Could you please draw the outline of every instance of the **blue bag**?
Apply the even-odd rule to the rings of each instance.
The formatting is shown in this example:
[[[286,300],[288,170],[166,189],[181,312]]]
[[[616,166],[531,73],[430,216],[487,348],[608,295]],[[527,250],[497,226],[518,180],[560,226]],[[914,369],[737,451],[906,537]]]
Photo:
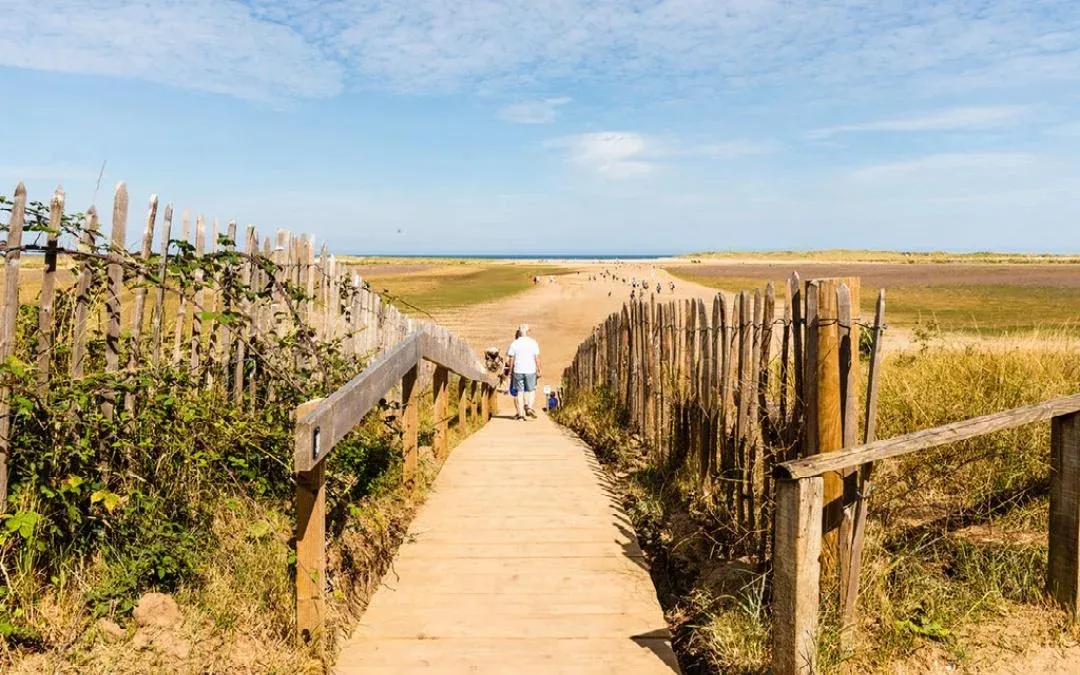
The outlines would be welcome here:
[[[511,380],[509,388],[509,392],[510,396],[515,397],[517,396],[518,392],[515,379],[511,377]]]

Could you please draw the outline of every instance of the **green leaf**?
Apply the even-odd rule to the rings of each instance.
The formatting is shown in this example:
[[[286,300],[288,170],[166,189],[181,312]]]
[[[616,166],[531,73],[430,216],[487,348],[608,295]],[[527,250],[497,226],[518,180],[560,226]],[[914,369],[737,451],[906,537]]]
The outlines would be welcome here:
[[[104,489],[101,489],[94,492],[91,496],[91,504],[101,502],[106,510],[111,514],[122,501],[121,496]]]
[[[30,539],[40,518],[38,514],[33,512],[19,511],[6,518],[5,527],[10,532],[17,532],[24,539]]]
[[[249,536],[255,539],[261,539],[271,532],[271,525],[266,520],[260,520],[251,525],[248,532]]]

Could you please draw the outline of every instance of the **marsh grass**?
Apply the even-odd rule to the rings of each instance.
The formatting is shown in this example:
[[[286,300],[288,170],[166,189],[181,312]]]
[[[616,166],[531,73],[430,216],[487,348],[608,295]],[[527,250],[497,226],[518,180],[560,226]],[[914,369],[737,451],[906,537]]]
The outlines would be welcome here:
[[[531,287],[533,275],[547,276],[567,274],[569,269],[546,265],[502,264],[488,263],[434,268],[400,274],[389,274],[369,273],[365,278],[372,287],[390,297],[402,301],[404,311],[411,312],[458,308],[499,300],[524,291]]]

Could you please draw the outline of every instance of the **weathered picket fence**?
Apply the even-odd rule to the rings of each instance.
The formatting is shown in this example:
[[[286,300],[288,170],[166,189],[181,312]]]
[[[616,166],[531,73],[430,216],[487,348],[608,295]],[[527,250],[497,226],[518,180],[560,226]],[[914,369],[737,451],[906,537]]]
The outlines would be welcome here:
[[[859,325],[857,316],[859,281],[855,279],[809,281],[804,288],[795,273],[787,283],[787,300],[779,310],[774,286],[733,295],[715,294],[710,307],[701,299],[658,303],[655,298],[631,303],[605,320],[581,346],[564,376],[567,397],[600,387],[614,393],[628,412],[631,424],[654,450],[654,462],[671,467],[690,465],[702,490],[713,497],[726,512],[735,536],[725,539],[725,555],[750,555],[763,564],[770,557],[773,510],[772,470],[780,462],[838,448],[857,430]],[[881,336],[883,316],[879,313],[872,334]]]
[[[305,362],[310,372],[320,356],[320,345],[335,342],[348,354],[372,355],[400,342],[414,330],[414,322],[365,286],[357,274],[328,254],[325,243],[316,257],[313,238],[278,229],[274,237],[262,237],[250,224],[239,241],[235,220],[220,230],[218,222],[181,214],[179,237],[174,231],[174,205],[164,206],[159,230],[159,200],[151,196],[138,250],[132,253],[127,248],[129,200],[126,186],[120,182],[115,191],[109,237],[104,239],[95,207],[75,218],[65,214],[64,192],[58,188],[48,205],[27,201],[26,189],[19,183],[11,200],[0,203],[0,215],[6,212],[5,267],[0,305],[0,363],[15,359],[35,369],[38,390],[45,393],[56,380],[88,378],[100,373],[136,376],[139,372],[164,367],[186,367],[209,387],[222,387],[236,403],[255,406],[275,399],[275,384]],[[0,387],[0,510],[6,504],[12,391]],[[102,398],[102,413],[111,418],[118,404],[135,413],[144,392],[119,384]],[[39,250],[44,254],[42,266],[23,269],[26,251]],[[20,326],[20,307],[36,313],[36,321]],[[20,289],[31,289],[40,280],[38,297],[20,300]],[[73,301],[60,308],[57,304],[64,290],[74,290]],[[152,250],[156,233],[160,240],[157,254]],[[61,262],[70,262],[72,269],[65,274]]]
[[[796,272],[787,280],[787,298],[779,318],[774,287],[714,297],[710,313],[701,299],[665,303],[639,301],[610,316],[581,346],[563,378],[569,399],[581,392],[602,388],[615,394],[654,453],[654,462],[672,469],[691,467],[703,494],[718,507],[718,521],[729,520],[731,531],[722,543],[722,555],[751,557],[763,570],[783,568],[788,544],[776,528],[787,527],[786,514],[775,514],[776,488],[773,477],[782,464],[874,440],[880,344],[884,329],[884,291],[879,292],[873,324],[863,324],[859,316],[860,281],[856,278],[818,279],[802,283]],[[823,475],[818,550],[823,553],[822,570],[838,575],[842,621],[849,625],[854,612],[866,513],[863,487],[870,477],[853,466]],[[865,397],[861,396],[860,344],[870,352]]]

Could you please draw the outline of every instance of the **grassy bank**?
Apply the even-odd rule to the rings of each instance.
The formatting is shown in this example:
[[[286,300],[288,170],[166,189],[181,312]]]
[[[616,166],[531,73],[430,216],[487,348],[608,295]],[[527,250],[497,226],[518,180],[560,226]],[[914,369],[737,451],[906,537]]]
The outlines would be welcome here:
[[[923,453],[876,467],[853,650],[840,652],[835,581],[823,580],[822,667],[831,672],[921,671],[949,664],[961,668],[1013,658],[1024,650],[1077,638],[1065,615],[1047,605],[1043,592],[1046,560],[1048,425],[1034,425]],[[652,562],[652,570],[669,620],[675,627],[676,647],[687,673],[765,673],[769,664],[770,617],[767,572],[720,556],[728,527],[717,519],[709,498],[691,490],[692,482],[677,473],[647,467],[639,439],[626,430],[626,420],[612,396],[598,391],[567,402],[559,420],[583,434],[621,485],[623,500]],[[889,357],[883,375],[879,416],[879,437],[886,437],[1080,391],[1080,365],[1074,348],[1063,342],[1035,350],[987,350],[938,347]]]
[[[733,292],[748,288],[759,288],[772,281],[780,294],[786,294],[786,275],[796,269],[807,279],[811,274],[823,277],[852,274],[862,276],[863,291],[860,308],[864,317],[873,315],[877,287],[885,287],[887,292],[887,319],[889,324],[897,327],[992,336],[1062,330],[1075,334],[1080,333],[1080,310],[1074,300],[1077,295],[1076,275],[1058,274],[1046,279],[1032,279],[1022,269],[1014,268],[1000,274],[991,266],[981,275],[955,274],[956,268],[944,265],[938,271],[921,269],[919,274],[908,277],[893,268],[867,266],[863,268],[802,267],[796,262],[789,267],[763,267],[734,264],[729,267],[686,265],[668,266],[666,270],[678,277],[707,287]],[[1073,269],[1062,265],[1059,269],[1064,272]],[[744,276],[755,272],[760,276]]]
[[[381,273],[376,267],[366,271],[364,277],[373,288],[389,297],[400,301],[406,311],[411,311],[456,308],[495,301],[524,291],[531,287],[533,275],[548,276],[568,273],[565,268],[543,265],[485,263],[466,263],[461,265],[435,266],[399,273]]]

